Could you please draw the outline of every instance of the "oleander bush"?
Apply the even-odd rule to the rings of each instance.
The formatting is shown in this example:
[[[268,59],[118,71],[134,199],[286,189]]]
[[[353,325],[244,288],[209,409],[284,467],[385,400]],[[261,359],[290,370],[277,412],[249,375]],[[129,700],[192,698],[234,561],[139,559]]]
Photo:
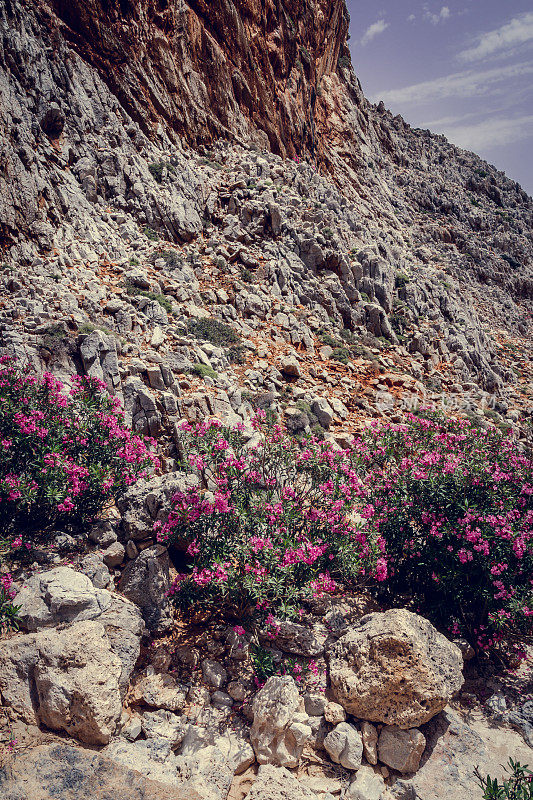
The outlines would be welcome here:
[[[162,541],[185,542],[191,562],[190,572],[179,576],[170,592],[179,604],[229,611],[233,616],[258,615],[272,624],[274,617],[294,617],[312,597],[369,582],[386,604],[409,604],[451,635],[467,635],[478,650],[497,647],[515,650],[531,637],[533,610],[533,462],[518,451],[515,440],[495,429],[484,430],[471,423],[427,413],[407,416],[404,424],[380,424],[357,439],[351,449],[342,452],[312,436],[300,441],[256,418],[254,439],[242,429],[226,429],[214,420],[183,429],[183,453],[200,475],[201,487],[174,496],[168,520],[157,532]]]
[[[264,413],[258,412],[254,422],[255,434],[252,439],[242,426],[231,430],[213,419],[193,427],[184,423],[182,448],[189,462],[199,473],[206,490],[195,488],[175,494],[167,523],[157,526],[160,541],[186,542],[188,554],[193,561],[190,573],[178,575],[170,593],[179,605],[225,612],[239,619],[256,616],[273,625],[274,617],[297,617],[303,602],[336,590],[338,582],[383,576],[379,543],[371,533],[361,531],[349,518],[357,480],[342,452],[336,453],[329,444],[310,438],[302,448],[278,426],[264,424]]]
[[[19,619],[19,608],[12,603],[16,593],[12,584],[12,577],[9,572],[0,576],[0,635],[8,631],[18,629]]]
[[[491,647],[508,640],[524,641],[531,636],[533,612],[533,461],[518,451],[515,439],[493,428],[484,430],[471,423],[434,414],[408,415],[406,424],[382,424],[359,442],[350,457],[363,481],[365,501],[372,510],[368,519],[369,526],[385,540],[389,576],[383,587],[384,597],[392,602],[398,594],[407,595],[438,625],[456,634],[467,634],[478,648]]]
[[[157,463],[157,457],[149,450],[154,441],[137,437],[125,426],[118,399],[109,396],[104,384],[95,378],[74,376],[69,390],[49,372],[37,377],[29,368],[21,367],[3,356],[0,360],[0,533],[14,538],[12,545],[16,548],[25,544],[29,547],[34,539],[44,535],[53,527],[73,527],[93,518],[109,502],[116,499],[137,479],[147,476]]]

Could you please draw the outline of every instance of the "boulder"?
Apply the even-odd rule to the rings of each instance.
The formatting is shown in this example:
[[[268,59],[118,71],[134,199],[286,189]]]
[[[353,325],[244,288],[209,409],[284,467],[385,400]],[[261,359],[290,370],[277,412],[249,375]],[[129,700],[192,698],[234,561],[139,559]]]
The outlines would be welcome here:
[[[27,580],[25,585],[16,596],[13,603],[20,608],[21,626],[29,631],[36,631],[47,626],[55,626],[61,623],[95,619],[110,607],[112,595],[107,591],[97,589],[87,576],[68,567],[61,566],[43,573],[33,575]]]
[[[345,795],[345,800],[381,800],[383,794],[386,788],[385,781],[379,772],[375,772],[369,765],[362,765],[358,771],[354,779],[348,788]]]
[[[34,671],[35,688],[38,702],[38,716],[43,723],[53,730],[64,730],[71,736],[89,744],[107,744],[111,738],[121,714],[122,708],[119,684],[122,668],[121,659],[113,652],[102,623],[84,620],[61,630],[45,630],[36,636],[38,656]]]
[[[250,791],[246,796],[246,800],[316,800],[316,794],[301,784],[296,777],[283,767],[278,767],[271,765],[263,765],[259,767],[257,776]]]
[[[46,744],[20,751],[0,769],[0,794],[3,800],[86,800],[90,798],[119,798],[125,800],[201,800],[201,796],[190,787],[180,788],[176,786],[170,787],[149,779],[135,767],[122,766],[96,752],[62,744]]]
[[[299,362],[296,356],[286,356],[282,361],[280,369],[283,374],[289,377],[299,378],[301,375],[301,367]]]
[[[312,627],[307,626],[287,620],[277,620],[272,627],[275,632],[272,637],[269,633],[268,642],[272,644],[285,652],[306,657],[310,657],[320,655],[324,652],[324,647],[327,637],[327,631],[316,625]]]
[[[259,764],[272,764],[289,767],[294,767],[298,765],[304,746],[311,736],[311,728],[302,721],[308,719],[306,714],[299,714],[300,696],[293,678],[288,676],[272,676],[255,696],[252,706],[254,717],[250,737]]]
[[[188,725],[184,718],[164,709],[159,709],[152,712],[148,711],[142,714],[141,723],[142,731],[147,739],[164,739],[168,741],[173,749],[182,743],[184,737],[188,729]]]
[[[324,747],[334,762],[341,764],[344,768],[355,771],[360,767],[362,762],[363,748],[361,735],[354,726],[346,722],[341,722],[324,738]]]
[[[359,627],[351,629],[334,644],[330,653],[330,674],[332,688],[337,700],[348,712],[359,718],[397,726],[406,729],[424,724],[443,709],[447,702],[461,687],[463,680],[461,669],[463,662],[459,649],[442,635],[425,619],[404,609],[396,609],[381,613],[374,613],[362,618]]]
[[[378,743],[378,750],[379,760],[388,766],[404,774],[416,772],[426,745],[426,739],[419,729],[403,730],[395,726],[386,726],[381,731]]]
[[[144,619],[149,630],[153,633],[163,633],[168,629],[172,622],[169,603],[166,593],[170,585],[168,551],[161,545],[157,544],[144,550],[132,561],[128,563],[123,571],[119,584],[119,588],[123,595],[140,607]]]

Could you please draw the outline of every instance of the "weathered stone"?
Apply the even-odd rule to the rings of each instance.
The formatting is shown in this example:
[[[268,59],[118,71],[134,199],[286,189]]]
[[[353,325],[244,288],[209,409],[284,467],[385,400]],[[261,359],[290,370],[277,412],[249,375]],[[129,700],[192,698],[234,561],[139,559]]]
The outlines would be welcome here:
[[[324,652],[324,647],[327,637],[327,631],[317,625],[311,627],[307,626],[287,620],[277,620],[273,626],[273,636],[268,636],[268,641],[272,644],[285,652],[308,657],[320,655]]]
[[[306,742],[311,737],[311,729],[306,725],[294,721],[300,706],[300,697],[294,680],[288,676],[281,677],[272,676],[254,698],[252,706],[254,717],[250,738],[259,764],[274,764],[282,766],[295,767],[298,763]]]
[[[138,678],[133,687],[133,698],[138,702],[142,700],[146,704],[155,708],[164,709],[174,712],[180,710],[184,707],[187,695],[187,687],[178,683],[171,674],[154,672],[153,668],[148,668],[145,674]]]
[[[344,709],[340,704],[328,701],[326,705],[324,711],[325,720],[331,724],[336,725],[342,722],[346,721],[346,713]]]
[[[88,577],[68,567],[58,567],[49,571],[31,576],[13,601],[20,609],[21,624],[26,630],[35,631],[45,627],[57,625],[61,623],[94,619],[100,616],[111,604],[111,593],[96,589]]]
[[[402,730],[396,726],[385,726],[379,735],[378,746],[379,760],[388,766],[402,773],[412,773],[417,771],[426,743],[425,737],[419,729]]]
[[[382,796],[386,788],[385,782],[382,776],[367,765],[362,765],[359,769],[356,776],[347,790],[345,796],[346,800],[381,800]]]
[[[46,744],[17,752],[0,770],[0,794],[4,800],[79,800],[113,798],[117,800],[202,800],[192,787],[180,788],[176,786],[170,787],[149,779],[139,771],[136,764],[131,768],[120,765],[96,752],[61,744]]]
[[[118,541],[111,544],[102,554],[103,560],[107,567],[112,568],[119,566],[124,559],[125,553],[125,547]]]
[[[171,623],[170,608],[166,593],[170,584],[168,551],[161,545],[155,545],[142,551],[135,560],[128,563],[122,573],[119,585],[120,591],[129,599],[140,607],[147,626],[152,633],[161,633],[167,630]]]
[[[408,611],[399,609],[368,615],[361,620],[360,627],[352,629],[333,646],[330,656],[330,671],[332,688],[338,701],[350,713],[362,719],[393,724],[405,729],[425,723],[441,710],[462,684],[462,658],[459,649],[443,636],[425,619]]]
[[[291,774],[286,768],[269,765],[263,765],[259,767],[257,775],[250,791],[246,796],[246,800],[316,800],[316,794],[301,784],[296,777]]]
[[[287,376],[292,377],[299,378],[301,375],[301,369],[300,364],[298,360],[295,356],[288,356],[283,359],[280,369],[282,373]]]
[[[181,744],[188,729],[188,724],[185,719],[167,710],[160,709],[152,712],[144,712],[141,719],[142,732],[145,734],[146,738],[161,738],[167,740],[172,748],[174,748]]]
[[[201,664],[202,674],[204,681],[210,686],[214,688],[219,688],[225,684],[227,680],[227,673],[220,663],[212,659],[204,659]]]
[[[367,761],[372,765],[376,765],[378,760],[377,755],[378,732],[375,726],[367,721],[361,721],[361,731],[363,746],[363,754]]]
[[[64,730],[75,738],[90,744],[106,744],[115,730],[122,708],[119,685],[122,668],[121,660],[114,654],[102,624],[94,621],[82,621],[61,630],[43,630],[37,637],[38,659],[34,670],[35,688],[39,706],[38,714],[41,721],[53,730]]]
[[[324,747],[334,762],[339,763],[348,770],[357,770],[361,766],[363,750],[361,735],[354,726],[346,722],[341,722],[324,738]]]

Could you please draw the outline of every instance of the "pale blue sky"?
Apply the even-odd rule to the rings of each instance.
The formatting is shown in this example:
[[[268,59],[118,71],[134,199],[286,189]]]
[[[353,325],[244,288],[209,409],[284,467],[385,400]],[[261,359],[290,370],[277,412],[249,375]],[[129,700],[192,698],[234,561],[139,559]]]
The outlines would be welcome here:
[[[528,193],[533,194],[533,0],[377,0],[346,0],[351,17],[350,44],[354,68],[367,97],[375,103],[382,99],[391,112],[401,114],[409,124],[445,134],[453,143],[477,153],[519,182]]]

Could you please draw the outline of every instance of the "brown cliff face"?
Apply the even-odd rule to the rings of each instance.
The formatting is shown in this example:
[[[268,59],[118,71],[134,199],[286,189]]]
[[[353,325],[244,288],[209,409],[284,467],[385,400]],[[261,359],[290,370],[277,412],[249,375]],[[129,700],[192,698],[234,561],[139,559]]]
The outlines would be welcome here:
[[[346,41],[349,20],[343,0],[138,0],[33,0],[48,30],[57,26],[83,58],[93,64],[124,107],[146,131],[161,119],[194,146],[228,135],[242,141],[252,141],[284,156],[309,155],[319,158],[323,147],[317,121],[325,121],[327,109],[323,104],[321,83],[330,76],[344,83],[349,57]]]

